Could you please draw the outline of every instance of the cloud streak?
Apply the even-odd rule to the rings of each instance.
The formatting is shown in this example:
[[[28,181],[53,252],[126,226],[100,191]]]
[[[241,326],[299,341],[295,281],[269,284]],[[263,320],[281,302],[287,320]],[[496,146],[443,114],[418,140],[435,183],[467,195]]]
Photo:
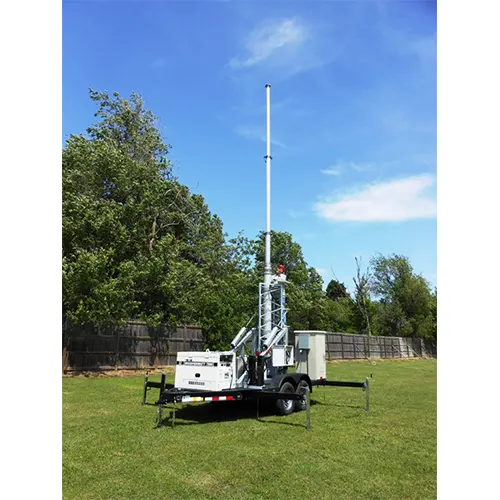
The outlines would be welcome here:
[[[229,60],[227,67],[233,71],[233,76],[252,70],[256,71],[265,70],[268,79],[270,70],[275,70],[276,73],[272,75],[274,81],[278,78],[282,80],[302,72],[308,71],[323,66],[337,56],[337,50],[323,43],[324,38],[319,32],[325,28],[317,24],[313,26],[297,17],[292,17],[279,20],[269,19],[258,25],[252,29],[242,43],[242,52]]]
[[[421,175],[398,180],[369,185],[353,193],[331,200],[317,202],[314,206],[314,211],[319,217],[330,221],[341,222],[347,221],[356,222],[388,222],[430,218],[435,218],[437,209],[435,198],[430,196],[427,191],[435,185],[435,178],[430,175]]]
[[[304,26],[294,18],[283,20],[276,24],[269,21],[257,27],[251,31],[245,43],[245,56],[233,57],[229,62],[229,66],[234,69],[252,67],[268,59],[274,54],[287,47],[297,47],[307,39],[307,32]]]
[[[331,166],[326,169],[321,170],[320,172],[325,175],[337,176],[341,175],[342,171],[341,167],[339,166]]]
[[[338,162],[335,164],[330,166],[326,169],[320,171],[323,175],[340,176],[344,171],[349,169],[353,170],[357,172],[363,172],[367,171],[372,170],[372,166],[368,164],[364,164],[351,162],[345,163]]]

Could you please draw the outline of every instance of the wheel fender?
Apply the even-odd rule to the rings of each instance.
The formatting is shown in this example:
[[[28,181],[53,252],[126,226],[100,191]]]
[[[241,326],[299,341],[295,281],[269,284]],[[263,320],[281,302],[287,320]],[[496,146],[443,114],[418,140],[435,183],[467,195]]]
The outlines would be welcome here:
[[[296,389],[300,381],[304,380],[308,383],[310,392],[312,393],[312,384],[310,379],[307,374],[299,373],[293,373],[289,374],[281,374],[274,377],[271,381],[270,388],[278,389],[278,391],[285,382],[290,382]]]

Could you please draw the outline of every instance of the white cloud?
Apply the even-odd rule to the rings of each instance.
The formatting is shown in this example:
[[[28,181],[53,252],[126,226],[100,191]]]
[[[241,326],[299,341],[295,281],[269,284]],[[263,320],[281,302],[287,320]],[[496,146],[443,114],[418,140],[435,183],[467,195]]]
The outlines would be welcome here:
[[[331,165],[326,169],[321,170],[320,172],[325,175],[331,175],[338,176],[342,174],[346,169],[351,169],[357,172],[364,172],[372,169],[372,165],[351,162],[343,163],[338,161],[335,165]]]
[[[247,54],[243,57],[234,57],[229,62],[229,66],[234,69],[238,68],[251,67],[268,59],[275,53],[286,47],[297,47],[307,39],[307,31],[304,25],[299,22],[296,18],[282,20],[278,23],[267,21],[250,32],[245,44],[245,50]]]
[[[326,169],[321,170],[320,172],[325,175],[332,175],[336,176],[341,175],[341,172],[342,170],[340,166],[331,166]]]
[[[338,46],[324,43],[330,32],[329,27],[321,23],[315,23],[314,26],[298,18],[294,17],[279,20],[271,19],[265,21],[252,30],[243,43],[243,52],[230,59],[227,66],[233,70],[232,77],[236,78],[247,75],[245,71],[242,75],[241,70],[249,70],[262,71],[262,79],[270,79],[274,82],[284,80],[299,73],[315,69],[325,65],[337,57],[342,49]]]
[[[265,128],[261,126],[245,125],[237,127],[236,131],[237,134],[248,139],[256,139],[261,141],[266,142],[266,137]],[[275,139],[271,139],[271,144],[282,148],[286,148],[285,144]]]
[[[333,221],[385,222],[429,218],[436,217],[436,201],[434,197],[426,194],[426,190],[434,186],[435,178],[430,175],[420,175],[404,179],[369,185],[358,191],[330,201],[319,201],[314,206],[314,210],[318,216]]]

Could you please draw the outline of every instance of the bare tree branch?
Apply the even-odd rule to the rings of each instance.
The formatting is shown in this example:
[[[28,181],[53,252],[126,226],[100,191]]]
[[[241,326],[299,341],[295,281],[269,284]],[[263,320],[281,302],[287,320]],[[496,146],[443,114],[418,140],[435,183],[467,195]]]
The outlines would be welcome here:
[[[367,301],[369,295],[370,287],[370,282],[371,278],[370,273],[368,268],[363,274],[361,271],[361,257],[358,259],[356,256],[355,258],[357,269],[356,277],[353,278],[356,290],[356,302],[360,311],[363,315],[365,319],[367,327],[367,332],[370,337],[371,335],[371,328],[368,310]]]

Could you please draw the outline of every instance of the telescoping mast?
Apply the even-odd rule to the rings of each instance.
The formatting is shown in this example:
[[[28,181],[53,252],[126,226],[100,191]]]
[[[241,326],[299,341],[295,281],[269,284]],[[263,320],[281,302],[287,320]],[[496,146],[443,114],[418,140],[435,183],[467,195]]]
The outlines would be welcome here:
[[[273,274],[271,260],[271,165],[270,84],[266,84],[266,154],[264,158],[266,165],[266,218],[264,280],[259,284],[257,325],[251,326],[252,319],[236,334],[227,351],[205,351],[177,352],[175,384],[166,384],[166,375],[162,373],[161,382],[151,382],[147,371],[144,385],[143,404],[147,404],[146,398],[149,389],[156,388],[160,389],[159,399],[154,403],[158,408],[158,422],[161,423],[163,407],[168,404],[174,404],[174,419],[176,404],[210,401],[224,401],[266,398],[276,401],[276,412],[282,415],[307,409],[307,424],[309,428],[309,396],[314,385],[326,385],[363,388],[366,392],[366,410],[369,410],[369,378],[362,382],[338,382],[326,380],[325,344],[325,331],[306,331],[296,332],[296,346],[289,344],[289,330],[286,320],[286,277],[283,266],[278,266],[277,273]],[[290,374],[289,368],[296,367],[301,369]],[[295,360],[295,346],[298,352],[297,367]]]

